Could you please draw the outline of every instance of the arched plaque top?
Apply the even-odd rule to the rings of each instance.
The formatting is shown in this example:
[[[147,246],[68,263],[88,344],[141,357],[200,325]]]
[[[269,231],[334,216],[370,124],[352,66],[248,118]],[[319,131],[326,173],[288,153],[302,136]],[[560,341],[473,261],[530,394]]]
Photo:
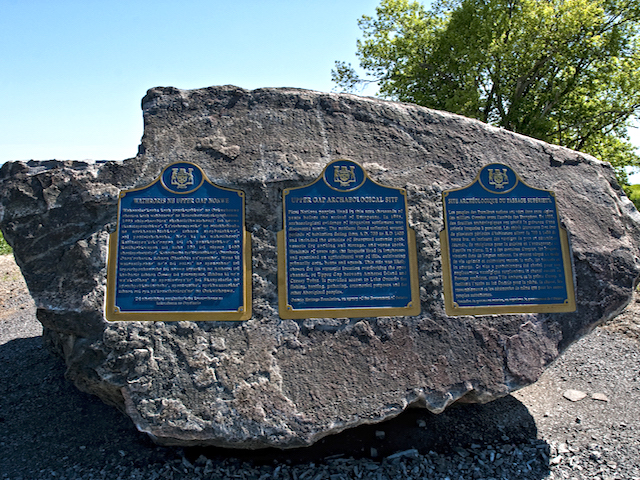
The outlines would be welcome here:
[[[198,165],[188,162],[178,162],[165,167],[161,175],[161,183],[163,187],[171,193],[180,194],[188,194],[197,190],[204,182],[206,177],[203,171]]]
[[[484,189],[491,193],[498,194],[505,194],[510,192],[516,187],[520,180],[516,172],[510,167],[506,165],[498,163],[495,163],[484,166],[479,173],[477,179]]]
[[[327,186],[335,190],[340,191],[347,192],[355,190],[362,186],[366,179],[367,175],[363,168],[358,164],[350,160],[344,159],[339,159],[328,164],[324,169],[322,177]]]

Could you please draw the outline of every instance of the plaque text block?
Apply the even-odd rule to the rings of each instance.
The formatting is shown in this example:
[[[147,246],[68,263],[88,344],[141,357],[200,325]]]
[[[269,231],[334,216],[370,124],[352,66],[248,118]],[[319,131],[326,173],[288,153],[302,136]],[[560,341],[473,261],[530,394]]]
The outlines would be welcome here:
[[[279,289],[280,317],[285,318],[337,317],[356,317],[390,315],[417,315],[420,311],[417,282],[417,265],[415,251],[415,236],[407,221],[406,194],[404,190],[380,185],[372,181],[361,166],[349,160],[338,160],[327,165],[320,177],[312,185],[284,190],[283,196],[284,229],[279,236]]]
[[[505,313],[566,312],[575,310],[575,299],[568,241],[565,229],[560,224],[554,192],[534,188],[526,185],[510,167],[500,164],[492,164],[484,167],[473,183],[465,188],[445,191],[443,197],[445,228],[441,235],[446,312],[450,315]]]
[[[119,199],[117,231],[111,235],[110,242],[106,315],[108,320],[243,320],[251,317],[250,272],[250,238],[244,227],[244,195],[241,191],[224,188],[212,184],[197,165],[186,162],[180,162],[167,167],[153,183],[143,188],[121,191]]]

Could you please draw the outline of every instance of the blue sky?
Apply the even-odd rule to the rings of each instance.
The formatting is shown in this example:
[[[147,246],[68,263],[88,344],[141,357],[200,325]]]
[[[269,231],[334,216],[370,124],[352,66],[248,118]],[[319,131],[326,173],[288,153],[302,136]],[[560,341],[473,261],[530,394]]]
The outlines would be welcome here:
[[[356,63],[355,51],[360,32],[356,21],[364,14],[373,15],[380,0],[185,0],[177,1],[155,0],[0,0],[0,161],[38,159],[124,159],[136,155],[143,129],[140,102],[148,89],[157,86],[173,86],[184,89],[230,84],[250,89],[264,87],[294,87],[330,92],[334,86],[329,75],[336,59]],[[640,146],[640,132],[636,128],[632,133],[636,144]]]
[[[379,0],[316,0],[300,1],[278,0],[183,0],[179,1],[93,0],[0,0],[0,161],[35,159],[124,159],[135,155],[142,133],[141,99],[149,88],[156,86],[173,86],[184,89],[230,84],[250,89],[264,87],[293,87],[332,91],[331,73],[335,59],[355,62],[356,39],[361,34],[356,22],[361,15],[374,13]]]

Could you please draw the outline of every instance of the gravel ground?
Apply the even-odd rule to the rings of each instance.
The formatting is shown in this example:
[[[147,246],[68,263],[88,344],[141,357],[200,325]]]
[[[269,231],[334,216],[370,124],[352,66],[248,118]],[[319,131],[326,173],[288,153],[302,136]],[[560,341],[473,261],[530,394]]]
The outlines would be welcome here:
[[[414,408],[385,423],[357,428],[326,438],[310,448],[283,451],[277,450],[242,451],[213,448],[172,448],[156,446],[120,412],[81,392],[64,379],[64,366],[59,359],[50,356],[42,346],[41,328],[35,317],[35,308],[12,256],[0,256],[0,397],[0,479],[24,480],[37,479],[287,479],[465,479],[640,479],[640,303],[636,301],[620,316],[572,345],[544,374],[537,383],[490,404],[453,407],[439,416]]]

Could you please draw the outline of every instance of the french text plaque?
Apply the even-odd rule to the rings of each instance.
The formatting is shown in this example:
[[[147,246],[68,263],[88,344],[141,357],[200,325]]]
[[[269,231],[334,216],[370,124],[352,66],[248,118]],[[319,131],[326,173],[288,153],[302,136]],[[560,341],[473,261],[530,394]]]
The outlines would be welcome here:
[[[204,321],[209,320],[245,320],[251,317],[250,237],[244,226],[244,195],[242,191],[220,187],[210,182],[199,166],[188,162],[179,162],[168,166],[154,182],[145,187],[123,191],[119,194],[117,231],[110,235],[106,308],[107,320],[163,321],[180,320]]]
[[[306,186],[287,189],[283,193],[283,228],[278,237],[279,269],[279,309],[281,318],[326,318],[404,315],[418,315],[420,311],[415,238],[414,231],[408,226],[406,190],[384,186],[371,180],[363,168],[355,162],[343,159],[329,163],[315,182]]]
[[[482,168],[473,183],[466,187],[443,192],[443,201],[445,228],[441,234],[445,304],[447,315],[474,315],[508,313],[566,312],[575,311],[575,295],[569,245],[566,231],[560,224],[555,195],[550,191],[533,188],[525,184],[512,168],[502,164],[491,164]]]

